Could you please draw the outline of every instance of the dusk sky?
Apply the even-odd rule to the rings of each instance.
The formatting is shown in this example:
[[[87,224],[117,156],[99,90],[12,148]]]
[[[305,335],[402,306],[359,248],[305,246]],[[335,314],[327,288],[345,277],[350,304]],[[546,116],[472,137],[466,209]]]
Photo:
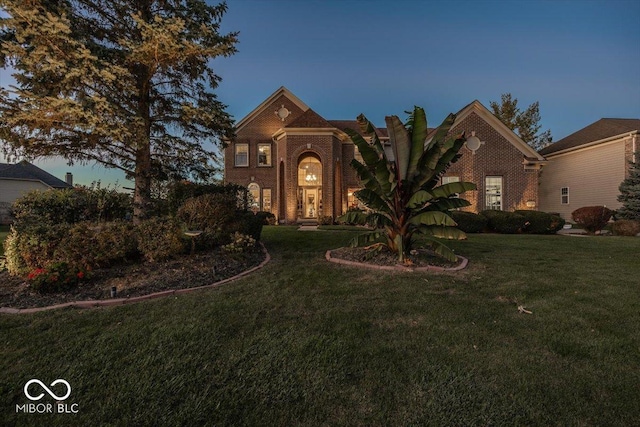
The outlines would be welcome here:
[[[230,0],[222,25],[223,32],[239,31],[238,53],[232,57],[216,59],[212,65],[223,80],[216,92],[236,120],[240,120],[280,86],[285,86],[325,119],[353,119],[362,112],[377,125],[383,124],[385,115],[401,115],[415,105],[424,106],[431,126],[437,126],[449,112],[456,112],[476,98],[488,108],[490,101],[499,101],[501,94],[510,92],[522,109],[539,100],[542,130],[550,129],[555,142],[603,117],[640,118],[640,2],[628,0],[589,1],[349,1]],[[106,174],[98,168],[68,168],[62,161],[37,163],[60,178],[68,169],[75,173],[77,183],[89,184],[94,179],[125,181],[120,173]]]

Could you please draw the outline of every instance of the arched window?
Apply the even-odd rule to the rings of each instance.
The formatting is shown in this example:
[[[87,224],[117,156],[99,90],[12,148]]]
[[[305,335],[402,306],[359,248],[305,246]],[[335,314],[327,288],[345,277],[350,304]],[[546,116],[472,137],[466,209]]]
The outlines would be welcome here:
[[[298,168],[298,186],[322,186],[322,163],[315,156],[307,155],[301,159]]]
[[[247,188],[248,188],[249,193],[250,197],[249,204],[250,208],[254,210],[260,210],[260,186],[256,183],[250,183]]]

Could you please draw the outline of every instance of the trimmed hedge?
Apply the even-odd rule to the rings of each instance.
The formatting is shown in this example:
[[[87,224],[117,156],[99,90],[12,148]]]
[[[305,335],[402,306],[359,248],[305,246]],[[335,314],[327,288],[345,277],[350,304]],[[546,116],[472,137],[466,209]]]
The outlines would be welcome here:
[[[525,233],[536,234],[554,234],[564,226],[565,220],[558,215],[554,215],[545,212],[530,210],[518,210],[514,212],[525,217],[525,225],[522,231]]]
[[[205,248],[209,248],[228,243],[231,239],[230,235],[236,230],[231,224],[234,222],[237,215],[235,202],[236,198],[235,194],[223,193],[211,193],[187,199],[177,212],[176,217],[189,230],[199,230],[203,233],[195,239],[196,247],[200,249]]]
[[[589,206],[580,208],[572,212],[572,218],[582,228],[591,233],[595,233],[600,231],[607,225],[613,214],[613,211],[603,206]]]
[[[523,215],[513,212],[493,210],[486,210],[479,213],[488,219],[488,227],[490,231],[503,234],[514,234],[522,231],[525,226],[526,220]]]
[[[480,233],[484,231],[487,227],[488,223],[488,218],[485,216],[477,214],[471,212],[459,211],[452,211],[448,213],[454,220],[458,224],[457,228],[466,233]]]
[[[624,219],[615,221],[611,226],[611,229],[614,235],[623,236],[636,236],[640,231],[640,221],[632,220],[627,220]]]

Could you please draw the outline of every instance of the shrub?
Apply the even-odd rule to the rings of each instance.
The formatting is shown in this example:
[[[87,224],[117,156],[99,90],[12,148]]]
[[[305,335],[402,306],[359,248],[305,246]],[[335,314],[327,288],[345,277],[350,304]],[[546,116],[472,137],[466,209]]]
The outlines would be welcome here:
[[[175,220],[170,218],[155,217],[155,218],[146,219],[136,226],[136,231],[139,251],[147,261],[161,261],[167,259],[184,252],[186,245],[186,241],[179,223]]]
[[[132,224],[124,221],[114,221],[106,223],[96,223],[84,222],[76,224],[69,230],[68,235],[56,248],[54,256],[55,261],[74,264],[82,268],[91,268],[104,267],[120,263],[138,256],[136,233]]]
[[[223,185],[217,184],[211,184],[195,183],[188,181],[179,181],[168,184],[167,195],[167,205],[170,215],[176,214],[179,208],[185,203],[187,199],[208,194],[223,194],[229,196],[234,199],[233,205],[234,209],[245,211],[249,209],[248,190],[246,187],[235,184],[227,184]]]
[[[47,293],[63,291],[76,287],[78,283],[86,278],[86,272],[78,268],[63,262],[57,262],[49,265],[43,268],[36,268],[28,274],[27,279],[30,286],[36,291],[42,293]]]
[[[222,251],[230,253],[242,253],[255,247],[256,241],[253,237],[243,234],[239,232],[235,232],[230,243],[222,246]]]
[[[614,222],[611,227],[613,234],[620,236],[636,236],[640,231],[640,221],[630,220],[626,220],[622,219]]]
[[[46,223],[51,224],[65,223],[72,224],[83,221],[106,221],[125,218],[131,213],[131,195],[120,193],[115,189],[101,188],[89,188],[77,187],[70,189],[40,191],[38,190],[32,191],[15,201],[12,207],[12,214],[14,218],[14,226],[19,229],[33,225]]]
[[[572,212],[572,218],[580,227],[584,228],[587,232],[594,233],[601,231],[607,224],[613,213],[611,210],[603,206],[589,206],[580,208]]]
[[[262,211],[258,211],[255,215],[262,220],[264,226],[265,225],[275,225],[276,223],[276,218],[274,214],[270,212]]]
[[[459,211],[452,211],[448,213],[456,222],[459,229],[466,233],[479,233],[483,232],[486,228],[488,223],[488,218],[482,215],[476,214],[471,212]]]
[[[42,268],[53,260],[55,251],[61,241],[67,237],[70,226],[69,224],[55,224],[44,223],[25,226],[20,230],[13,226],[5,242],[5,248],[6,264],[7,268],[11,274],[21,274],[37,268]]]
[[[228,242],[228,235],[237,230],[230,228],[230,224],[235,220],[236,212],[235,195],[227,193],[211,193],[187,199],[182,206],[178,209],[177,216],[178,220],[184,223],[188,230],[201,230],[202,234],[197,238],[196,243],[198,247],[204,248],[208,248]]]
[[[323,216],[319,217],[319,221],[320,225],[333,225],[334,221],[333,220],[333,216],[329,216]]]
[[[232,233],[237,231],[242,234],[248,235],[252,237],[257,241],[259,241],[261,236],[261,232],[263,227],[263,223],[260,218],[255,215],[251,212],[240,212],[236,214],[235,219],[229,226]]]
[[[520,232],[524,228],[526,221],[524,216],[514,212],[501,211],[495,210],[486,210],[481,212],[482,215],[488,218],[488,226],[491,231],[504,234],[512,234]]]
[[[554,234],[564,226],[565,222],[559,215],[553,215],[549,213],[531,210],[518,210],[514,212],[525,217],[525,226],[522,231],[526,233],[537,234]]]

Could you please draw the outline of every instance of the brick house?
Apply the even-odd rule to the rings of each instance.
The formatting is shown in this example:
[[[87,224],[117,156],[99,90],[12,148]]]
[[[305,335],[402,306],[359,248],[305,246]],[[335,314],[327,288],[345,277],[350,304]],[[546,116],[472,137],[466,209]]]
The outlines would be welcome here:
[[[286,88],[281,87],[251,112],[236,124],[236,138],[224,151],[225,182],[247,186],[254,199],[255,209],[273,212],[280,222],[293,223],[310,221],[314,222],[327,215],[335,218],[357,203],[352,193],[360,187],[357,176],[349,164],[354,157],[359,155],[355,146],[343,129],[358,129],[356,120],[326,120],[315,112]],[[476,212],[485,209],[534,209],[538,204],[538,171],[545,162],[543,157],[532,149],[502,123],[478,101],[474,101],[459,112],[452,131],[457,133],[463,131],[474,136],[462,150],[463,157],[447,171],[444,182],[459,180],[475,182],[478,186],[478,191],[464,194],[473,205],[466,209]],[[388,147],[388,136],[385,128],[378,128],[378,137]]]
[[[585,206],[604,205],[611,209],[618,209],[622,204],[616,200],[619,194],[619,185],[629,174],[629,163],[633,157],[633,153],[639,151],[640,119],[603,118],[546,147],[540,151],[549,161],[542,172],[540,180],[540,190],[541,208],[546,211],[557,212],[564,218],[570,220],[572,211]]]

